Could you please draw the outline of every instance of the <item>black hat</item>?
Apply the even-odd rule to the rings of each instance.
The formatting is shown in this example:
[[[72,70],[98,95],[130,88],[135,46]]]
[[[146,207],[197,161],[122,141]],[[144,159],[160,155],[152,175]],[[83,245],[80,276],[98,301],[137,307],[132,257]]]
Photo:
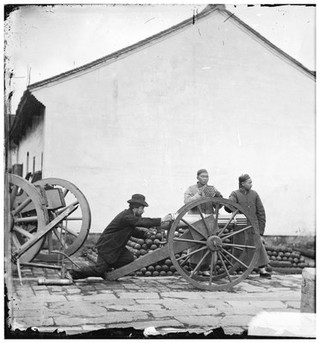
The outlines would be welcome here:
[[[126,202],[130,203],[139,204],[146,207],[150,206],[146,203],[145,198],[146,197],[142,195],[142,194],[133,194],[131,199]]]
[[[204,173],[208,173],[206,169],[199,169],[197,172],[197,178],[200,174]]]
[[[243,175],[239,176],[239,183],[240,185],[243,181],[244,182],[250,178],[251,177],[247,174],[241,174]]]

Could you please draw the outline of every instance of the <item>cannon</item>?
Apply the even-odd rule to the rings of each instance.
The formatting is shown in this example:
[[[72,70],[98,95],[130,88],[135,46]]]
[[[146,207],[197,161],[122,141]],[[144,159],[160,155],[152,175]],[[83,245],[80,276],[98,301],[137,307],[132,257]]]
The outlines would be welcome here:
[[[221,198],[203,198],[185,205],[178,210],[167,234],[167,243],[162,247],[139,258],[127,265],[109,272],[104,276],[108,280],[115,280],[147,266],[169,257],[180,275],[196,288],[213,291],[223,291],[228,290],[246,278],[254,269],[260,253],[261,243],[259,232],[254,220],[246,210],[239,205],[227,199]],[[213,208],[213,213],[209,215],[203,215],[202,210],[203,205]],[[227,207],[232,210],[232,214],[223,214],[223,207]],[[189,210],[198,208],[199,215],[190,215]],[[190,268],[190,260],[197,255],[196,263]],[[207,270],[207,276],[202,271],[204,266]]]
[[[167,231],[167,240],[163,247],[138,258],[131,263],[120,268],[107,272],[105,276],[105,280],[116,280],[163,259],[170,258],[177,272],[185,279],[196,288],[213,291],[221,291],[228,290],[249,276],[255,267],[261,248],[261,241],[258,229],[254,220],[246,210],[239,205],[227,199],[207,197],[197,200],[182,206],[174,215],[174,219]],[[50,262],[54,261],[59,253],[68,258],[80,248],[88,235],[90,224],[90,208],[84,196],[76,186],[64,180],[52,178],[40,180],[32,184],[13,174],[8,174],[10,210],[9,227],[12,244],[12,260],[28,265],[35,259]],[[202,213],[203,205],[207,208],[212,208],[212,213],[208,215]],[[195,209],[199,210],[197,215],[190,215],[189,211]],[[231,214],[224,212],[226,207],[232,210]],[[69,200],[67,195],[72,195],[73,199]],[[207,273],[203,273],[204,268]]]
[[[73,184],[66,180],[55,178],[40,179],[32,184],[18,175],[7,173],[8,194],[6,206],[9,210],[8,221],[8,233],[10,237],[11,244],[10,248],[11,260],[18,265],[19,277],[21,281],[20,265],[34,266],[52,268],[61,268],[61,266],[55,266],[46,264],[42,265],[40,262],[60,262],[77,252],[85,241],[90,230],[91,218],[90,208],[87,200],[81,191]]]

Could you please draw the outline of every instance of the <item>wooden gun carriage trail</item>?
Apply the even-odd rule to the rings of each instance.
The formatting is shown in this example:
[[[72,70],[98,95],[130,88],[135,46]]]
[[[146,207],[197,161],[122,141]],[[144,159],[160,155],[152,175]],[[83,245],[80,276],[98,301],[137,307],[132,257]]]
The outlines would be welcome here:
[[[174,214],[175,218],[166,232],[167,241],[165,245],[136,259],[131,263],[122,267],[106,273],[105,280],[116,280],[133,272],[169,257],[177,272],[185,279],[196,288],[215,291],[228,290],[246,278],[254,269],[260,252],[261,242],[258,229],[255,225],[253,219],[240,205],[223,198],[203,198],[184,205]],[[19,276],[21,281],[20,266],[29,266],[61,269],[63,275],[65,271],[64,266],[65,259],[69,260],[77,267],[76,263],[70,258],[84,243],[88,235],[90,228],[91,217],[89,204],[81,191],[69,181],[55,178],[44,179],[31,183],[19,176],[12,174],[7,174],[7,205],[8,209],[7,232],[10,239],[9,247],[11,262],[17,264]],[[201,212],[202,205],[213,207],[213,214],[206,215]],[[198,208],[199,215],[190,215],[189,210]],[[224,212],[225,206],[233,210],[232,214]],[[196,256],[196,263],[189,263]]]

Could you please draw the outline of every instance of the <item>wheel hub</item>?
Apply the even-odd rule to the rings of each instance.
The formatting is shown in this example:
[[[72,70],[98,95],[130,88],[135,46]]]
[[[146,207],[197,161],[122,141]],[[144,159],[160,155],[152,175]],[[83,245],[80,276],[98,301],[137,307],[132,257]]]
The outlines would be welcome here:
[[[210,250],[212,251],[216,251],[221,249],[222,247],[222,241],[220,237],[218,236],[213,235],[213,236],[208,237],[207,241],[207,245]]]

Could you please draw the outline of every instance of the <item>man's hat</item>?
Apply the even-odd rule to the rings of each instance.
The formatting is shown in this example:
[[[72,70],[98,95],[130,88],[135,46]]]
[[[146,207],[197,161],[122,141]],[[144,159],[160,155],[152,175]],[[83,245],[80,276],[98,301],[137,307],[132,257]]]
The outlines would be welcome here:
[[[239,183],[242,184],[240,183],[244,182],[250,178],[251,177],[247,174],[241,174],[243,175],[239,176]]]
[[[197,178],[200,174],[204,173],[208,173],[206,169],[199,169],[197,172]]]
[[[146,197],[142,195],[142,194],[133,194],[131,199],[126,202],[130,203],[139,204],[146,207],[150,206],[146,203],[145,198]]]

